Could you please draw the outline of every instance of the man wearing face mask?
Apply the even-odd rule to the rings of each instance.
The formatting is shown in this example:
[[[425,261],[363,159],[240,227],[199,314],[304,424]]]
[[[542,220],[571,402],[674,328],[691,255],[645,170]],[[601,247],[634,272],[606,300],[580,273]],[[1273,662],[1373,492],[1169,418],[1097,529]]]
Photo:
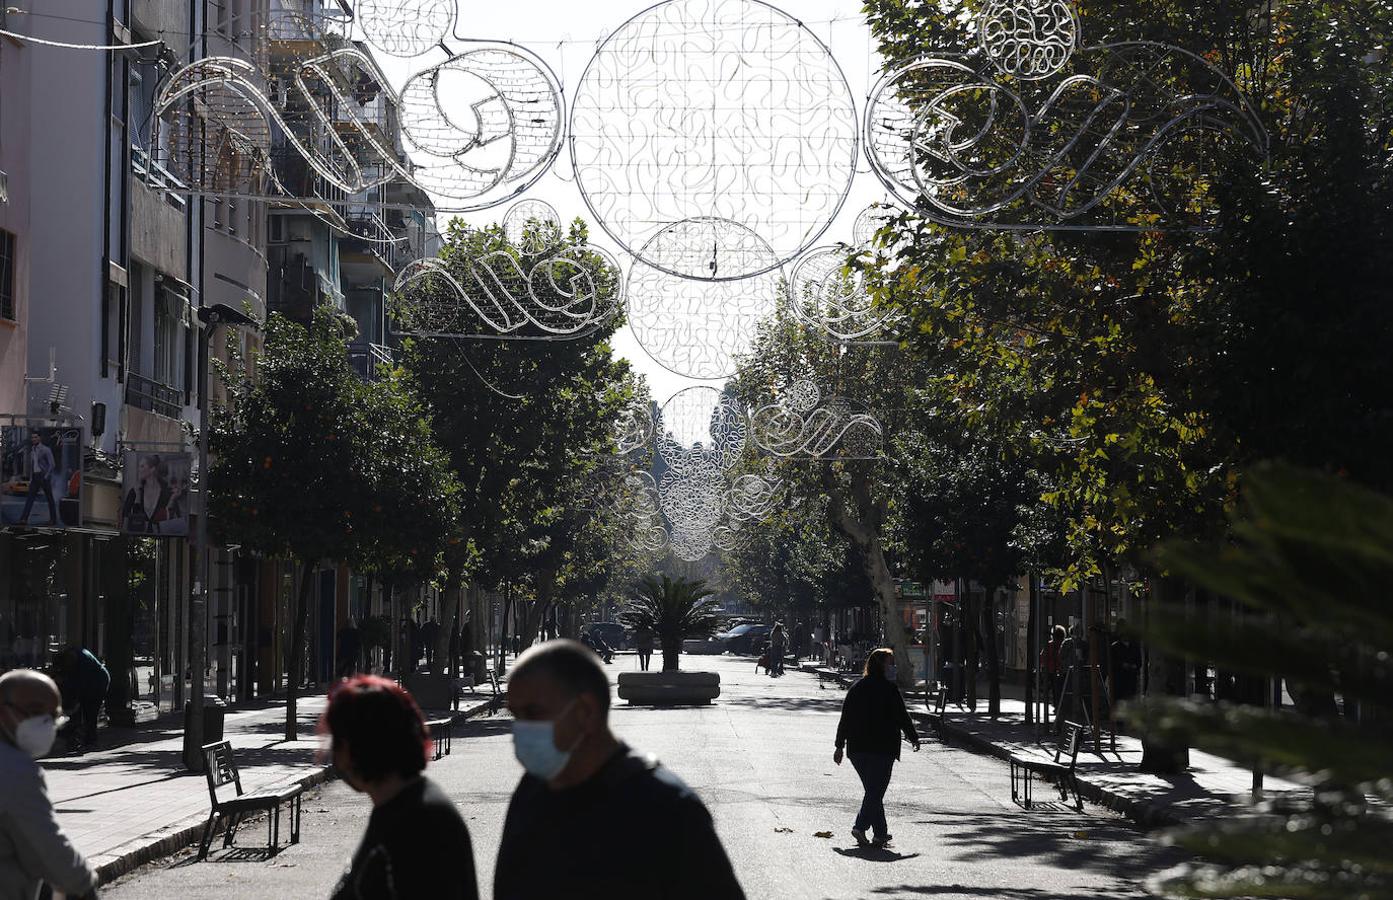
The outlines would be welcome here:
[[[899,759],[901,734],[909,741],[916,752],[920,749],[919,737],[896,684],[897,670],[892,649],[883,648],[872,651],[865,664],[862,678],[851,686],[844,701],[835,741],[834,763],[840,765],[843,758],[843,747],[847,747],[852,764],[863,786],[863,800],[851,831],[858,845],[883,847],[891,841],[882,801],[889,785],[894,764]],[[873,839],[868,839],[867,829],[873,830]]]
[[[56,735],[61,698],[55,682],[38,671],[19,669],[0,675],[0,779],[5,799],[0,805],[0,900],[34,900],[42,884],[73,897],[95,896],[96,874],[68,839],[56,820],[37,759],[50,751]]]
[[[638,754],[614,736],[607,725],[611,691],[603,667],[592,651],[573,641],[556,640],[533,647],[519,659],[508,682],[508,706],[515,719],[513,736],[516,755],[526,771],[510,801],[495,871],[494,900],[531,900],[546,897],[664,900],[743,900],[744,896],[705,807],[686,785],[655,761]],[[614,855],[618,839],[630,864],[607,870],[602,880],[595,879],[595,864]]]

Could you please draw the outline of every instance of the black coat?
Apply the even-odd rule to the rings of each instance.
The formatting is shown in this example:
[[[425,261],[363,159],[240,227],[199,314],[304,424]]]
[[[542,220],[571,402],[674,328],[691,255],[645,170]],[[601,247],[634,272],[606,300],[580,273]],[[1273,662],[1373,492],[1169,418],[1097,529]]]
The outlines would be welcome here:
[[[918,742],[917,732],[897,686],[882,675],[864,676],[851,686],[844,701],[836,736],[836,746],[839,750],[845,745],[849,753],[874,752],[887,754],[900,759],[901,733],[912,742]]]

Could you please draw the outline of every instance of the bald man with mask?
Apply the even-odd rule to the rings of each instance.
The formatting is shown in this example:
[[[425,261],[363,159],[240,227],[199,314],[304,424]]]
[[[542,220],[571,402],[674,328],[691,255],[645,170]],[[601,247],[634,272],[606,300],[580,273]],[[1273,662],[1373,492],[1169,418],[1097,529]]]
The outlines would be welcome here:
[[[514,793],[505,820],[495,873],[494,900],[529,900],[552,897],[585,900],[745,900],[705,805],[682,781],[650,757],[640,756],[609,730],[610,689],[605,671],[594,653],[576,641],[556,640],[533,647],[518,660],[508,681],[507,704],[514,717],[514,753],[526,771]]]
[[[18,669],[0,675],[0,780],[4,793],[4,802],[0,804],[0,900],[34,900],[43,884],[70,897],[95,896],[96,874],[82,855],[73,846],[57,822],[38,760],[50,751],[61,722],[58,715],[61,700],[57,685],[47,676],[34,670]]]

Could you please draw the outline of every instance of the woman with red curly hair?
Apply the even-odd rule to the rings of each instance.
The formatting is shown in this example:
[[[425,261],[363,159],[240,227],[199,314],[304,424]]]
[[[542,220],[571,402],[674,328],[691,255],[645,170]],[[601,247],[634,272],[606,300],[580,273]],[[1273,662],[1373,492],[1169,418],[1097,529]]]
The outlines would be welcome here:
[[[478,900],[470,835],[456,808],[439,787],[422,775],[431,752],[431,741],[421,711],[409,693],[393,681],[362,674],[339,683],[330,692],[329,702],[318,728],[330,738],[333,764],[350,787],[371,797],[373,810],[363,837],[335,891],[334,900],[424,897]]]

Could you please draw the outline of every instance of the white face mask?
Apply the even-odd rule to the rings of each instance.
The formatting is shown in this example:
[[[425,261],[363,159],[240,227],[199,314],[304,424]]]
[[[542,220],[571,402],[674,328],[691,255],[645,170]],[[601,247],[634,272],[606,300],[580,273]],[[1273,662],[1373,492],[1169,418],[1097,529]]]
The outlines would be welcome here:
[[[530,721],[521,720],[513,722],[513,739],[515,756],[528,773],[544,781],[548,781],[560,774],[568,764],[574,747],[569,750],[560,750],[555,743],[555,721]],[[574,704],[574,700],[563,709],[557,720],[564,718]]]
[[[884,669],[885,677],[892,682],[896,682],[898,673],[897,666],[893,665],[887,665]]]
[[[52,715],[31,716],[21,721],[16,727],[14,737],[15,745],[35,759],[42,757],[50,751],[56,739],[58,724]]]

